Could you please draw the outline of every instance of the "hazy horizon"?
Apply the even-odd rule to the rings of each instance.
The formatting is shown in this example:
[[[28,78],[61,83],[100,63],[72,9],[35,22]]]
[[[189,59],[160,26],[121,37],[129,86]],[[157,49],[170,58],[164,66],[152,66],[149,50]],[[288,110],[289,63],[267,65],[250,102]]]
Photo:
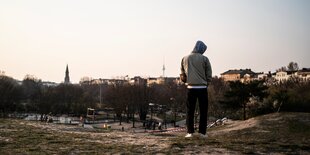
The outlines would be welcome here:
[[[283,66],[287,66],[290,61],[297,62],[300,68],[310,68],[310,45],[310,17],[310,1],[304,0],[237,0],[233,1],[227,0],[218,1],[214,0],[195,0],[191,1],[177,0],[166,1],[162,0],[152,1],[135,0],[129,1],[121,0],[85,1],[79,0],[49,1],[31,0],[27,1],[17,0],[0,0],[0,71],[5,71],[6,75],[22,80],[26,74],[34,75],[44,81],[60,82],[64,81],[66,65],[69,64],[70,80],[75,84],[84,76],[95,78],[111,78],[119,76],[143,76],[158,77],[162,75],[162,68],[165,63],[165,75],[169,77],[178,77],[180,70],[180,62],[183,57],[191,52],[197,40],[201,40],[205,42],[208,48],[205,54],[210,60],[213,70],[213,75],[218,75],[230,69],[244,69],[249,68],[257,72],[263,72],[274,71]]]

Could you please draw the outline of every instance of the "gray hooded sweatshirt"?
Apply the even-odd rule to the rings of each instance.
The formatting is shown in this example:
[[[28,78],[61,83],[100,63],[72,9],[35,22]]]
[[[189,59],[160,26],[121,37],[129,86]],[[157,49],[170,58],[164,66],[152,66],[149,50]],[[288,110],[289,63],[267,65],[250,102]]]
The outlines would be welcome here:
[[[212,76],[212,70],[211,65],[208,58],[202,54],[206,51],[207,47],[202,41],[197,41],[192,53],[184,57],[183,58],[181,64],[181,73],[185,73],[187,77],[186,85],[190,86],[207,86],[209,81],[210,82],[211,82]]]

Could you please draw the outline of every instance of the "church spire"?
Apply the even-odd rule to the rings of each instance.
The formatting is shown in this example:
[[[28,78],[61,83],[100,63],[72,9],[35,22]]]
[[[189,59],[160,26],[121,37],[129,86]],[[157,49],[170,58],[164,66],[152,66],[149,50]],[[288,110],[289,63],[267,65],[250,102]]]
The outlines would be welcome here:
[[[65,84],[69,84],[70,83],[70,79],[69,74],[68,64],[67,63],[66,69],[64,82]]]

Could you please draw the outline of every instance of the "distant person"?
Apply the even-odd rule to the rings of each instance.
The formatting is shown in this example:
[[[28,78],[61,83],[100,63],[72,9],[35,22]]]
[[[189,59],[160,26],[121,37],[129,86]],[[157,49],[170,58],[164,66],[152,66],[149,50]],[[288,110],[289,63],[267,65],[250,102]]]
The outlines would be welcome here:
[[[80,117],[80,126],[84,127],[85,120],[82,114]]]
[[[162,124],[163,123],[159,122],[158,127],[159,130],[162,130]]]
[[[47,123],[53,123],[52,113],[50,112],[47,117]]]
[[[199,129],[200,137],[207,138],[206,131],[207,122],[208,102],[208,93],[207,88],[211,81],[212,75],[212,70],[211,65],[208,58],[202,54],[206,51],[207,47],[202,41],[197,41],[195,46],[192,52],[188,55],[183,58],[181,64],[181,72],[180,76],[182,81],[186,83],[188,91],[187,92],[187,104],[186,102],[187,110],[187,115],[186,119],[187,129],[187,133],[185,137],[188,138],[193,137],[194,129],[194,115],[196,106],[196,102],[198,98],[200,114]]]

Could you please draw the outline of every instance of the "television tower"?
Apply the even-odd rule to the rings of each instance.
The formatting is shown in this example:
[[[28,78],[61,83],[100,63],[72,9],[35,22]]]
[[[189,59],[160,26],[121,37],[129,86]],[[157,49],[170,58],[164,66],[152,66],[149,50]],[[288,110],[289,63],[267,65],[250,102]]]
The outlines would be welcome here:
[[[163,73],[163,79],[165,76],[165,68],[166,70],[165,65],[165,59],[163,62],[163,69],[162,67]]]

